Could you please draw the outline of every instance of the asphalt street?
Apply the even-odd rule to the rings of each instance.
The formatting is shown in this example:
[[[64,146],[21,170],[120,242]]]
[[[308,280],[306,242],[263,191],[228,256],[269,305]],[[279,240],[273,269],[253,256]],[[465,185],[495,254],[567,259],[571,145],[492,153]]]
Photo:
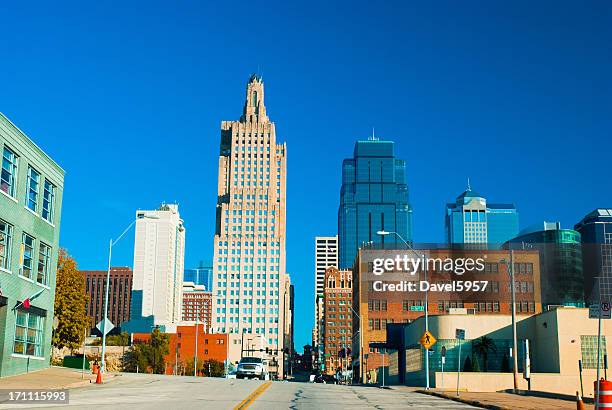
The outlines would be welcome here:
[[[25,409],[29,408],[80,409],[161,409],[165,410],[184,409],[247,409],[255,410],[288,409],[352,409],[472,409],[476,408],[459,403],[406,390],[382,389],[375,387],[332,385],[279,381],[271,382],[255,380],[231,380],[212,378],[181,377],[141,374],[123,374],[107,384],[94,385],[70,389],[69,405],[56,405],[42,404],[34,406],[23,404],[16,405],[0,404],[0,409],[11,408]]]

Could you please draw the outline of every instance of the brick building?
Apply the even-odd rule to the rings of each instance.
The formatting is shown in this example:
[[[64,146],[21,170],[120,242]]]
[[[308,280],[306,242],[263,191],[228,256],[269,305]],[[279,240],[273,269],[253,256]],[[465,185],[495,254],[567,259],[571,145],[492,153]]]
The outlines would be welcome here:
[[[382,363],[381,356],[376,349],[370,347],[370,343],[386,342],[386,326],[390,323],[409,323],[424,314],[425,291],[380,291],[380,283],[418,282],[424,280],[424,273],[421,269],[413,276],[407,272],[390,271],[379,275],[373,274],[373,264],[375,259],[394,259],[398,254],[403,256],[406,252],[412,258],[410,251],[394,250],[381,250],[364,248],[360,249],[355,263],[353,277],[353,306],[359,313],[353,317],[353,335],[361,328],[363,334],[353,340],[353,357],[355,368],[360,367],[362,380],[366,379],[364,368],[368,370],[377,369]],[[431,260],[482,259],[482,270],[468,269],[460,275],[438,269],[428,269],[428,282],[434,283],[452,284],[453,281],[488,281],[485,291],[460,292],[428,291],[428,314],[435,315],[451,313],[476,315],[483,314],[511,314],[511,290],[507,264],[510,258],[509,252],[505,250],[461,250],[433,249],[416,251],[420,254],[424,254]],[[516,305],[517,314],[533,314],[542,312],[540,284],[539,253],[531,251],[513,251],[513,260],[515,269]]]
[[[194,359],[196,338],[196,325],[191,326],[177,326],[177,332],[169,334],[170,338],[169,343],[169,353],[165,358],[166,369],[165,374],[171,375],[176,374],[185,374],[185,369],[188,363],[192,363]],[[213,359],[224,363],[228,355],[228,351],[229,347],[227,334],[206,333],[204,323],[197,326],[198,333],[197,338],[198,350],[197,354],[199,363]],[[151,337],[151,333],[133,333],[133,344],[141,343],[148,343]]]
[[[212,292],[205,290],[205,286],[201,285],[197,285],[192,282],[184,282],[183,285],[182,320],[190,322],[200,322],[204,324],[207,330],[210,330],[212,321]]]
[[[328,267],[325,272],[323,299],[324,308],[323,317],[323,347],[325,362],[325,372],[328,374],[334,374],[339,370],[341,371],[350,368],[350,360],[347,360],[347,352],[351,350],[352,338],[352,272],[349,270],[339,270],[334,267]]]
[[[112,331],[116,332],[123,322],[127,322],[130,318],[130,312],[131,294],[133,274],[132,269],[128,267],[111,267],[110,277],[109,298],[109,305],[108,319],[117,327]],[[93,330],[98,322],[104,319],[105,294],[107,270],[83,270],[82,273],[84,277],[86,288],[86,292],[88,297],[87,302],[86,311],[91,320],[91,329]]]

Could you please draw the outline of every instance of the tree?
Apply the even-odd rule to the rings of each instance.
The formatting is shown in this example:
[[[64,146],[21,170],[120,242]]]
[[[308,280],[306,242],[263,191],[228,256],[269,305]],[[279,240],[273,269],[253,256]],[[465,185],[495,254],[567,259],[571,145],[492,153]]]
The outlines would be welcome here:
[[[54,346],[58,348],[68,347],[72,351],[82,345],[84,336],[84,330],[90,326],[90,322],[86,312],[87,296],[85,292],[85,281],[83,275],[78,270],[76,261],[63,249],[60,249],[58,259],[54,313],[58,320],[58,325],[53,335],[52,341]]]
[[[470,358],[470,356],[467,356],[464,362],[463,372],[471,372],[472,370],[472,362]]]
[[[150,372],[158,374],[165,374],[165,358],[169,353],[169,335],[160,332],[159,328],[155,328],[152,332],[148,343],[140,343],[133,346],[124,356],[124,367],[127,372],[135,372],[137,369],[141,372]]]
[[[151,348],[150,361],[149,363],[154,373],[159,374],[165,374],[165,356],[169,354],[169,336],[163,333],[156,327],[151,334],[150,344]]]
[[[147,372],[149,368],[149,344],[135,344],[129,351],[125,353],[123,360],[124,364],[124,371],[129,372]]]
[[[481,371],[479,363],[478,358],[475,354],[473,357],[472,364],[472,372],[479,372]]]
[[[481,356],[483,360],[484,370],[485,372],[488,371],[488,356],[490,352],[495,353],[497,352],[497,348],[493,340],[485,335],[480,338],[475,340],[473,344],[473,351],[477,354]]]
[[[204,375],[208,377],[220,377],[224,375],[225,369],[224,363],[214,359],[208,359],[203,362],[201,366]]]
[[[128,333],[124,332],[116,335],[107,335],[106,340],[106,346],[128,346],[130,339]],[[102,338],[96,338],[92,344],[92,345],[97,346],[102,344]]]

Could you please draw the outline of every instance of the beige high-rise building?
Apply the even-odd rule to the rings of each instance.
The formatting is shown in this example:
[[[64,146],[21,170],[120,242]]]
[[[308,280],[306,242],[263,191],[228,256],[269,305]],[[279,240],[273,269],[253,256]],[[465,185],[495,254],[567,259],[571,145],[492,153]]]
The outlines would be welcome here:
[[[284,323],[285,301],[283,295],[287,278],[285,269],[286,145],[277,143],[274,123],[269,120],[264,103],[264,85],[261,77],[252,74],[247,85],[243,113],[239,121],[222,121],[221,126],[221,139],[219,163],[218,196],[214,250],[214,268],[213,327],[216,331],[242,335],[240,340],[262,340],[269,352],[270,372],[283,376]],[[260,351],[246,351],[242,345],[243,355],[261,356]]]

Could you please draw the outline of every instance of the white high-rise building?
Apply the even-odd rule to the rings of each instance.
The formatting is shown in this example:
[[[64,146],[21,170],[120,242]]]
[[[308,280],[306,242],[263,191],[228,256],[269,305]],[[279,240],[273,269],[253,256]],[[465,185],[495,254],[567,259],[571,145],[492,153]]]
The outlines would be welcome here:
[[[243,355],[261,355],[259,349],[250,349],[254,344],[269,350],[270,372],[283,376],[283,353],[285,334],[285,283],[288,279],[285,269],[286,144],[277,142],[274,122],[269,121],[264,102],[264,85],[260,76],[252,75],[247,85],[245,103],[240,121],[222,121],[221,126],[221,136],[218,183],[218,196],[214,245],[213,327],[216,331],[241,335]]]
[[[323,300],[325,276],[326,269],[330,267],[338,267],[339,260],[338,255],[338,235],[334,236],[319,236],[315,237],[315,315],[314,324],[312,335],[313,348],[317,349],[321,344],[322,328],[322,323],[324,311]]]
[[[338,267],[338,235],[334,236],[319,236],[315,237],[315,277],[316,295],[323,295],[324,291],[324,282],[326,269],[329,267]]]
[[[132,305],[131,320],[152,317],[153,321],[152,325],[158,325],[164,327],[166,331],[173,331],[181,320],[182,294],[184,263],[185,239],[185,229],[178,210],[178,205],[173,204],[169,205],[162,204],[159,209],[151,211],[137,211],[136,216],[132,295]]]

